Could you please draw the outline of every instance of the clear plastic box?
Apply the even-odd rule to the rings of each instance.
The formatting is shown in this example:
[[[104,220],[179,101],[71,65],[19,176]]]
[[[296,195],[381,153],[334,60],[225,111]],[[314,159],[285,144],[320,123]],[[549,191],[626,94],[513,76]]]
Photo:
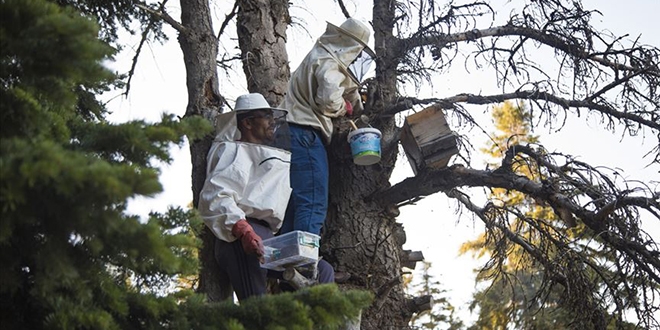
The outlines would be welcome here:
[[[314,234],[302,231],[295,231],[268,239],[263,241],[265,255],[264,256],[265,261],[260,267],[283,272],[287,266],[299,266],[318,261],[318,253],[320,242],[320,237]]]

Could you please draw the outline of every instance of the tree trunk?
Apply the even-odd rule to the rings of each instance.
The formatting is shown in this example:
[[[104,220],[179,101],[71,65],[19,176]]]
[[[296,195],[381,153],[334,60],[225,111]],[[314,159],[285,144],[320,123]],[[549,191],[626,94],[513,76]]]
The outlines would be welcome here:
[[[370,124],[383,132],[382,159],[377,165],[359,166],[353,164],[346,137],[349,130],[347,119],[336,120],[336,131],[329,149],[330,181],[330,197],[328,215],[322,239],[322,254],[335,268],[339,275],[349,275],[342,287],[371,290],[377,296],[373,305],[363,313],[361,328],[366,329],[398,329],[407,327],[411,315],[403,292],[400,256],[402,252],[400,234],[400,225],[395,222],[396,210],[377,203],[374,194],[389,187],[389,181],[397,156],[396,142],[398,132],[392,119],[379,119],[374,115]],[[273,106],[279,104],[285,91],[289,76],[289,69],[285,44],[286,26],[290,20],[287,0],[240,0],[237,21],[237,29],[244,68],[250,92],[261,92]],[[221,97],[207,99],[206,95],[218,95],[216,88],[215,52],[217,45],[205,16],[209,8],[197,9],[195,18],[202,27],[195,28],[196,35],[206,31],[209,38],[192,43],[188,38],[179,37],[186,56],[189,91],[191,98],[188,113],[209,116],[208,103],[217,106]],[[364,114],[370,116],[394,99],[396,87],[396,73],[388,68],[396,68],[396,62],[389,62],[379,59],[376,83],[377,88],[376,96],[369,100]],[[212,246],[205,244],[201,257],[202,265],[199,290],[207,294],[212,301],[227,297],[228,291],[219,276],[213,259]],[[397,57],[386,54],[388,43],[392,43],[392,8],[377,4],[374,8],[374,21],[376,42],[384,45],[375,49],[386,58],[393,59]],[[211,139],[190,143],[193,159],[193,189],[195,207],[205,174],[206,155]],[[181,2],[184,13],[194,4]],[[204,236],[204,243],[213,241],[207,230]]]
[[[486,211],[452,188],[458,187],[481,186],[516,190],[548,204],[557,210],[567,209],[598,235],[598,239],[623,258],[617,269],[635,268],[628,272],[643,284],[641,292],[651,287],[657,276],[653,255],[656,251],[636,248],[653,245],[644,237],[613,232],[604,226],[623,221],[613,212],[618,209],[637,214],[636,209],[657,210],[657,193],[648,192],[650,197],[630,198],[617,189],[586,193],[593,195],[566,196],[544,182],[535,182],[511,172],[511,158],[520,152],[539,160],[553,179],[579,191],[584,187],[592,187],[592,182],[580,174],[581,165],[571,162],[561,167],[546,165],[552,162],[528,147],[513,146],[499,169],[482,171],[456,165],[449,168],[420,174],[389,190],[389,180],[396,160],[399,131],[394,124],[393,115],[416,104],[430,104],[444,108],[456,103],[484,104],[520,98],[546,102],[539,110],[554,120],[553,103],[566,109],[584,107],[603,114],[605,118],[625,118],[657,132],[658,126],[644,106],[638,108],[625,105],[623,112],[597,101],[614,86],[626,86],[622,95],[625,104],[637,105],[637,98],[629,98],[628,83],[638,76],[651,91],[656,89],[657,65],[654,57],[647,69],[634,55],[620,63],[611,62],[590,46],[583,49],[574,41],[580,39],[580,31],[591,37],[593,32],[589,26],[575,28],[566,20],[543,16],[547,10],[542,10],[539,19],[559,28],[551,35],[527,26],[527,22],[482,30],[474,29],[446,34],[440,22],[453,29],[452,19],[469,17],[479,11],[480,3],[467,6],[467,12],[454,14],[458,7],[452,7],[447,17],[435,20],[434,27],[414,32],[414,38],[397,39],[393,34],[397,14],[406,2],[374,1],[373,24],[376,54],[376,77],[368,87],[365,113],[371,125],[382,132],[382,159],[378,164],[367,166],[353,165],[346,137],[350,127],[345,117],[336,120],[336,131],[328,151],[330,170],[330,203],[322,240],[322,256],[335,267],[344,288],[370,289],[376,296],[374,304],[362,314],[362,329],[405,329],[412,313],[428,306],[424,304],[412,304],[405,298],[401,282],[401,246],[405,241],[405,234],[395,219],[398,214],[395,203],[443,191],[457,200],[487,223],[506,220],[491,219]],[[593,72],[598,76],[607,69],[630,73],[625,79],[617,79],[604,86],[594,83],[585,102],[542,91],[526,90],[487,96],[464,93],[436,101],[404,97],[397,92],[398,68],[415,67],[406,56],[416,47],[430,47],[431,56],[441,56],[443,48],[491,37],[512,37],[523,42],[510,57],[527,48],[528,40],[556,48],[562,63],[592,62],[601,68],[591,72],[577,70],[577,82],[584,86],[590,85]],[[240,10],[237,22],[240,48],[249,91],[262,93],[272,105],[280,104],[289,75],[285,45],[286,24],[290,22],[287,0],[238,0]],[[189,101],[186,116],[201,115],[210,120],[223,101],[217,90],[216,55],[218,42],[212,32],[207,0],[181,1],[183,27],[179,39],[184,55],[188,77]],[[549,274],[558,276],[553,280],[573,292],[569,303],[597,314],[602,319],[599,307],[590,290],[580,290],[590,283],[570,282],[562,274],[574,274],[581,264],[564,272],[562,264],[552,262],[536,248],[509,231],[504,231],[501,240],[520,245],[537,261],[546,266]],[[230,293],[222,284],[212,255],[212,235],[207,230],[203,236],[205,244],[200,256],[202,263],[199,289],[215,301]],[[191,142],[193,169],[192,181],[195,207],[205,177],[206,155],[211,142],[210,138]],[[526,64],[498,60],[501,50],[493,42],[491,63],[495,70],[517,71],[517,66]],[[600,210],[594,211],[579,206],[582,197],[591,198]],[[574,13],[562,7],[568,17],[585,17],[581,8]],[[607,49],[608,56],[636,52]],[[616,305],[618,314],[629,304],[621,302]],[[650,109],[658,108],[656,101],[645,98],[649,103]],[[554,2],[542,0],[538,6],[544,8]],[[634,216],[630,225],[637,229],[638,216]],[[597,180],[610,181],[595,170]],[[637,301],[633,294],[621,301]],[[605,200],[611,200],[613,204],[599,205]],[[593,168],[584,166],[588,173],[594,173]],[[569,246],[554,242],[556,247]],[[629,128],[637,124],[624,124]]]
[[[288,0],[239,0],[239,11],[237,17],[237,30],[242,62],[247,81],[248,91],[261,93],[272,106],[278,106],[285,94],[290,74],[288,55],[286,51],[286,30],[290,20],[288,9]]]
[[[363,167],[354,165],[346,138],[349,126],[345,118],[336,121],[336,132],[329,150],[330,180],[330,197],[328,215],[322,239],[322,254],[335,268],[339,274],[350,276],[342,287],[364,289],[374,292],[376,299],[372,307],[362,314],[362,329],[400,329],[406,327],[411,315],[403,293],[400,255],[402,241],[397,239],[400,226],[395,221],[395,214],[368,198],[373,194],[388,187],[397,154],[396,142],[392,147],[384,146],[381,163],[371,166]],[[249,91],[263,93],[273,105],[278,104],[285,92],[289,74],[285,44],[286,23],[290,22],[286,0],[240,0],[237,20],[239,41]],[[373,109],[381,108],[394,97],[397,77],[391,71],[379,73],[378,85],[383,87],[380,98],[369,102]],[[397,133],[393,120],[375,120],[371,123],[382,131],[384,140],[393,140]],[[379,33],[375,38],[387,40],[385,33]],[[396,67],[395,63],[384,63],[387,68]],[[387,6],[383,11],[390,13]],[[367,108],[366,115],[371,115]]]
[[[334,136],[329,154],[330,164],[330,207],[323,240],[323,252],[339,272],[351,274],[345,286],[371,290],[376,296],[374,304],[362,314],[362,329],[399,329],[406,328],[412,314],[408,307],[403,291],[400,255],[405,238],[401,239],[401,226],[394,221],[398,214],[396,207],[379,204],[372,198],[389,186],[389,181],[397,156],[398,131],[392,118],[380,118],[376,114],[388,104],[392,104],[396,95],[396,44],[392,35],[394,18],[394,2],[376,1],[373,10],[373,24],[375,43],[375,50],[378,55],[375,82],[369,89],[365,113],[370,119],[370,124],[382,131],[382,153],[380,162],[370,166],[357,166],[352,163],[350,148],[346,140],[348,130],[346,124],[336,125],[338,134]]]
[[[225,101],[218,91],[218,79],[216,65],[218,42],[213,32],[208,0],[187,0],[180,2],[181,8],[181,23],[184,28],[179,31],[179,42],[183,53],[186,70],[186,79],[188,91],[188,103],[185,116],[202,116],[210,120],[216,115]],[[198,291],[207,294],[209,300],[216,301],[231,297],[231,288],[227,285],[228,281],[222,279],[214,260],[213,249],[214,235],[205,227],[201,235],[203,245],[200,251],[201,264]],[[192,169],[192,180],[193,206],[197,207],[199,200],[199,193],[203,186],[206,175],[206,159],[213,137],[209,136],[204,139],[190,142]]]
[[[396,157],[396,148],[383,151],[381,162],[370,166],[359,166],[352,163],[349,147],[346,141],[346,131],[335,136],[329,152],[330,170],[330,197],[328,214],[322,240],[322,253],[326,259],[331,262],[339,274],[347,274],[351,277],[342,285],[347,288],[355,288],[371,290],[376,296],[373,305],[362,314],[362,329],[397,329],[406,328],[410,315],[404,307],[405,303],[402,286],[402,277],[399,257],[401,248],[395,234],[398,229],[394,216],[386,209],[370,200],[370,196],[387,185]]]

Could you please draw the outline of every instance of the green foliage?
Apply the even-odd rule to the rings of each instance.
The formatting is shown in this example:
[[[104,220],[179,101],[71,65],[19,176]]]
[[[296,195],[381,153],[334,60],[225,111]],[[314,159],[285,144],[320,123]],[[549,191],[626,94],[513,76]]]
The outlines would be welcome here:
[[[83,18],[70,10],[64,10],[52,5],[45,5],[43,1],[28,0],[20,3],[21,10],[13,10],[16,6],[15,1],[6,1],[1,4],[0,56],[2,61],[0,66],[2,109],[1,119],[3,126],[1,137],[18,136],[27,136],[34,137],[43,136],[65,142],[68,137],[67,123],[76,114],[70,110],[78,103],[76,88],[95,87],[100,83],[113,79],[112,74],[101,65],[100,60],[111,56],[113,52],[112,48],[95,40],[98,30],[94,22]]]
[[[115,42],[119,37],[119,31],[124,30],[135,34],[133,21],[137,20],[140,24],[142,28],[148,27],[153,33],[153,37],[157,40],[167,40],[166,36],[162,31],[162,21],[154,18],[136,5],[145,3],[144,1],[134,0],[106,0],[102,1],[96,0],[50,0],[63,7],[68,6],[72,7],[84,15],[95,19],[101,27],[101,31],[100,38],[107,42]]]
[[[70,146],[80,152],[93,152],[98,156],[110,162],[122,162],[140,166],[151,166],[150,162],[153,158],[170,163],[169,147],[174,143],[182,146],[185,133],[189,139],[200,139],[211,130],[209,122],[199,117],[194,117],[179,121],[175,121],[173,115],[163,115],[160,122],[152,124],[141,121],[134,121],[119,125],[112,125],[107,123],[79,122],[72,126],[71,130],[76,139]]]
[[[133,322],[135,310],[147,310],[156,315],[175,306],[176,297],[161,297],[154,293],[142,294],[139,289],[144,286],[155,292],[173,275],[195,273],[198,261],[189,254],[198,246],[197,240],[185,231],[166,230],[182,226],[196,214],[172,209],[164,216],[153,215],[146,222],[124,213],[127,199],[139,195],[153,195],[161,191],[157,170],[149,164],[152,159],[169,160],[168,148],[174,143],[182,143],[186,133],[195,136],[211,129],[200,120],[174,122],[170,116],[154,126],[139,122],[120,125],[111,125],[98,121],[105,110],[91,92],[113,82],[114,77],[101,63],[113,54],[113,49],[97,39],[98,29],[95,23],[71,10],[37,0],[8,0],[0,3],[0,84],[2,131],[0,167],[0,260],[3,266],[0,270],[0,320],[4,328],[126,328],[119,325]]]
[[[211,304],[188,290],[172,290],[174,281],[196,274],[199,266],[196,253],[200,243],[194,233],[203,225],[195,211],[172,207],[164,214],[152,213],[146,220],[125,213],[127,200],[137,196],[153,196],[162,190],[154,163],[171,161],[169,147],[183,144],[185,138],[198,139],[212,131],[212,124],[201,118],[189,118],[178,121],[168,114],[155,124],[138,121],[115,125],[104,122],[105,109],[94,94],[115,84],[115,77],[101,64],[112,57],[113,49],[98,39],[98,30],[94,22],[69,9],[41,0],[7,0],[0,2],[0,86],[2,126],[0,148],[0,321],[3,329],[253,329],[335,329],[370,303],[371,295],[360,292],[340,292],[336,286],[322,286],[296,293],[250,300],[239,307],[229,303]]]
[[[499,243],[490,239],[484,234],[475,240],[464,243],[461,249],[462,253],[472,252],[480,257],[486,254],[502,253],[507,256],[505,265],[499,269],[504,272],[496,275],[493,271],[485,271],[478,274],[477,281],[486,282],[491,281],[488,287],[475,293],[470,309],[479,308],[479,317],[471,329],[503,329],[513,326],[517,328],[556,329],[567,328],[573,317],[559,306],[561,295],[559,288],[551,288],[545,296],[539,296],[542,291],[543,273],[542,267],[538,265],[517,245],[508,246],[504,252]],[[537,143],[539,137],[531,134],[529,122],[531,115],[524,105],[507,102],[493,109],[492,115],[497,131],[492,134],[492,142],[482,151],[498,160],[502,158],[507,148],[512,145]],[[496,205],[511,208],[518,208],[524,216],[534,219],[542,219],[537,225],[551,224],[559,220],[551,208],[538,205],[535,201],[518,192],[501,189],[493,189],[490,198]],[[537,244],[543,244],[538,230],[519,217],[509,220],[509,227],[516,233]],[[518,174],[537,181],[542,179],[534,161],[518,154],[514,159],[514,171]],[[552,254],[552,249],[548,248],[548,252]]]
[[[373,298],[370,293],[352,290],[342,293],[335,284],[325,284],[292,293],[285,293],[249,299],[243,302],[238,306],[230,302],[209,304],[198,298],[189,299],[180,306],[181,312],[186,317],[173,320],[168,328],[177,329],[270,329],[274,330],[305,329],[338,329],[348,321],[357,318],[361,310],[369,305]]]

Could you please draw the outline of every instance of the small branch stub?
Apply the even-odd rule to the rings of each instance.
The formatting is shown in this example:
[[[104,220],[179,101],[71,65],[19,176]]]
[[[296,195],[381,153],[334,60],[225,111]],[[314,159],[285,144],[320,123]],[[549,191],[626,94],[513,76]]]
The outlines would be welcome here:
[[[401,260],[401,265],[408,268],[413,269],[415,268],[417,262],[424,261],[424,257],[422,252],[420,251],[403,250],[403,251],[400,258]]]
[[[432,295],[423,295],[425,296],[414,297],[407,300],[407,306],[410,312],[415,313],[422,313],[420,312],[428,311],[432,309],[434,303]]]
[[[287,267],[283,273],[283,279],[287,281],[296,290],[311,286],[315,284],[316,282],[312,280],[307,278],[298,272],[295,268],[291,267]]]

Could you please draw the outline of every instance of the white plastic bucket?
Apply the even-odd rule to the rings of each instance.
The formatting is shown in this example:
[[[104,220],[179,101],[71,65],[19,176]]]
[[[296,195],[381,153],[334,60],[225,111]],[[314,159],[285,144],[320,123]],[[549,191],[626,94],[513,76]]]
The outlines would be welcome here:
[[[381,133],[378,129],[372,128],[360,128],[353,131],[348,134],[348,139],[351,149],[354,163],[358,165],[371,165],[380,161],[381,155],[381,144],[380,146]]]

